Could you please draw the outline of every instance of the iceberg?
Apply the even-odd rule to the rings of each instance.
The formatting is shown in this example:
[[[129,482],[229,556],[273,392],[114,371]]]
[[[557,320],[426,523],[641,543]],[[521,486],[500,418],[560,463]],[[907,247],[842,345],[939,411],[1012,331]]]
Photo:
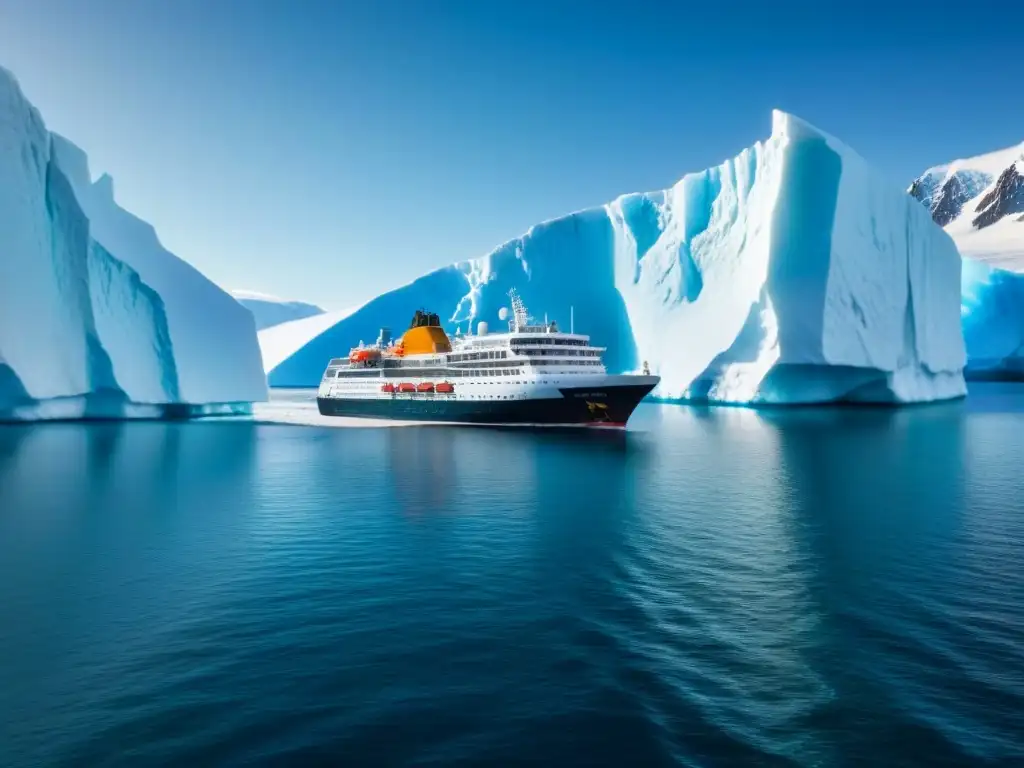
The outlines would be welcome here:
[[[153,228],[116,204],[109,176],[92,183],[85,153],[67,140],[48,131],[38,111],[26,99],[12,74],[0,67],[0,420],[187,416],[242,411],[268,396],[252,314],[194,269],[163,248]]]
[[[304,302],[283,300],[275,296],[253,291],[241,290],[232,290],[231,294],[236,300],[250,311],[254,317],[257,331],[287,322],[317,315],[323,314],[324,310],[318,306]]]
[[[961,309],[963,332],[968,354],[965,376],[969,380],[1024,380],[1024,275],[991,266],[983,262],[965,258],[963,264],[962,305]]]
[[[608,204],[542,223],[483,257],[442,268],[345,312],[282,324],[259,334],[271,387],[316,387],[327,361],[426,306],[442,314],[451,333],[483,320],[496,321],[510,287],[517,287],[526,302],[567,328],[571,323],[605,347],[609,372],[638,371],[644,363],[663,379],[654,394],[659,398],[719,403],[780,405],[834,402],[912,403],[959,397],[965,394],[963,337],[960,327],[960,257],[953,242],[914,199],[889,184],[843,143],[791,115],[775,111],[770,136],[717,167],[687,175],[670,189],[623,196]]]

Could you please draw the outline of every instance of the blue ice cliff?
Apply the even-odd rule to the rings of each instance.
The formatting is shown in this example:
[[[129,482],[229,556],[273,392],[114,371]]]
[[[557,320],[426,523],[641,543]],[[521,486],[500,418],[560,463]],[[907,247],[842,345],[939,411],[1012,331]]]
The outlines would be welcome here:
[[[13,76],[0,67],[0,421],[54,418],[183,416],[245,408],[248,403],[266,399],[266,384],[252,315],[202,275],[162,247],[152,227],[116,205],[109,176],[92,183],[85,153],[68,141],[49,132],[37,110],[26,100]]]
[[[645,363],[662,378],[656,396],[725,403],[790,404],[842,401],[911,403],[963,396],[965,351],[960,325],[960,257],[952,240],[917,202],[885,181],[844,144],[792,116],[775,111],[771,136],[717,167],[686,176],[669,190],[623,196],[608,204],[541,224],[482,258],[445,267],[347,311],[316,316],[266,329],[259,336],[271,386],[316,386],[328,359],[345,353],[360,340],[372,341],[381,325],[401,328],[416,308],[427,307],[447,318],[449,332],[484,319],[493,324],[511,286],[517,287],[529,306],[568,327],[573,306],[576,329],[607,348],[606,363],[611,372],[634,371]]]
[[[963,258],[962,326],[969,355],[965,375],[970,380],[1024,380],[1024,274],[997,268],[969,258]]]

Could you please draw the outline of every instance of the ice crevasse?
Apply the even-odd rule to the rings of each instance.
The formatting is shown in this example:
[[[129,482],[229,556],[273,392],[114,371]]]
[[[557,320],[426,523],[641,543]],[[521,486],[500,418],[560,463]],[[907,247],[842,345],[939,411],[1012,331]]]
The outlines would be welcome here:
[[[116,204],[109,176],[92,183],[85,153],[69,141],[48,131],[38,111],[28,102],[13,76],[0,67],[0,421],[54,418],[191,416],[211,412],[245,410],[252,401],[266,399],[266,385],[252,315],[193,268],[163,248],[152,227]]]
[[[429,306],[447,318],[450,332],[486,319],[493,325],[511,287],[516,287],[530,307],[567,327],[572,306],[576,329],[607,348],[606,367],[615,372],[638,370],[645,361],[662,379],[655,396],[721,403],[786,404],[833,402],[912,403],[963,396],[965,351],[960,325],[961,260],[952,239],[933,222],[925,209],[879,175],[844,144],[791,115],[775,111],[771,136],[717,167],[685,176],[669,190],[623,196],[608,204],[543,223],[481,258],[448,266],[345,312],[290,322],[260,333],[271,386],[314,386],[329,358],[343,354],[359,340],[373,340],[379,327],[401,324],[416,307]]]

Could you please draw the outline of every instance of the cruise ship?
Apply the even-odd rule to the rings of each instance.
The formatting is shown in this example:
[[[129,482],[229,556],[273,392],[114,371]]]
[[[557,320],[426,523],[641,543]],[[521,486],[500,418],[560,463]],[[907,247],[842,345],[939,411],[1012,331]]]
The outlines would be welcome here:
[[[608,374],[601,359],[605,348],[592,346],[587,335],[560,332],[555,322],[533,323],[520,296],[512,289],[508,332],[491,333],[486,322],[479,322],[476,334],[445,334],[437,314],[417,310],[409,327],[397,342],[385,327],[373,345],[358,344],[347,357],[331,359],[320,383],[316,402],[322,415],[483,425],[624,427],[637,405],[660,381],[643,366],[643,374]]]

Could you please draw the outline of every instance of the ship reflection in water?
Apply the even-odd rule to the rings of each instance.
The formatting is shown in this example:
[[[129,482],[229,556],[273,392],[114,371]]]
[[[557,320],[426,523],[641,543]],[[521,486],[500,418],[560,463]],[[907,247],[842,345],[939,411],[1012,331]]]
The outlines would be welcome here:
[[[456,480],[454,435],[451,429],[412,426],[387,429],[387,454],[389,473],[389,483],[404,514],[412,516],[446,511],[452,503]]]
[[[623,468],[622,461],[641,454],[646,448],[644,434],[618,430],[570,427],[564,428],[539,428],[418,425],[385,429],[387,448],[388,483],[403,512],[409,515],[441,513],[468,509],[493,509],[495,493],[507,501],[523,495],[523,504],[530,505],[525,489],[548,479],[565,484],[569,478],[545,471],[546,466],[557,467],[558,463],[545,459],[547,452],[588,450],[593,460],[594,474],[582,479],[601,487]],[[482,475],[489,478],[485,486],[476,482]],[[466,502],[478,496],[477,504]]]

